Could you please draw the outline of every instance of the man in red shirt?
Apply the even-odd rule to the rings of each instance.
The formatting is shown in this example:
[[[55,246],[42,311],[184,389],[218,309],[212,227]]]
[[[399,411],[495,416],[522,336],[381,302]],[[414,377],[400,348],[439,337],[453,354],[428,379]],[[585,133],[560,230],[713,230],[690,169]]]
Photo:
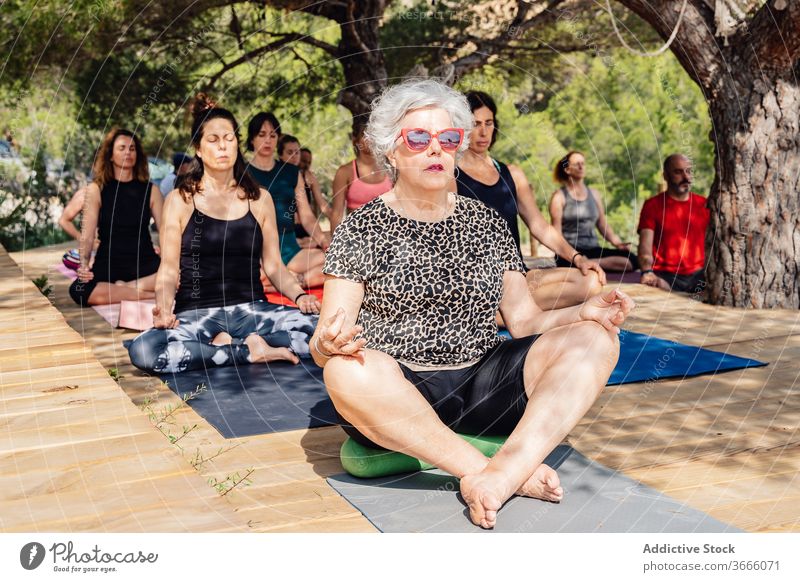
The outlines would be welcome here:
[[[706,205],[706,198],[690,191],[692,180],[692,165],[690,160],[682,154],[673,154],[665,159],[663,175],[668,186],[665,192],[647,200],[642,208],[638,229],[640,240],[638,252],[642,271],[640,283],[664,289],[693,293],[700,293],[705,286],[705,235],[709,222],[709,211]]]

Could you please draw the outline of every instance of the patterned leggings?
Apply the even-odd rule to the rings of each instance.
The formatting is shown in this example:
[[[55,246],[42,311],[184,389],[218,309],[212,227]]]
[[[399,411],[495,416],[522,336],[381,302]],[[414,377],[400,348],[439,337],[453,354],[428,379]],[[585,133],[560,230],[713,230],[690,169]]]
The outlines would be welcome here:
[[[174,329],[151,329],[144,332],[127,344],[132,365],[149,373],[171,373],[229,365],[249,365],[250,350],[243,340],[250,334],[259,334],[271,347],[287,347],[300,357],[309,356],[309,341],[314,331],[318,316],[304,314],[297,309],[273,305],[263,300],[231,306],[185,310],[178,314],[179,326]],[[210,343],[220,332],[226,332],[234,338],[231,345],[214,346]]]

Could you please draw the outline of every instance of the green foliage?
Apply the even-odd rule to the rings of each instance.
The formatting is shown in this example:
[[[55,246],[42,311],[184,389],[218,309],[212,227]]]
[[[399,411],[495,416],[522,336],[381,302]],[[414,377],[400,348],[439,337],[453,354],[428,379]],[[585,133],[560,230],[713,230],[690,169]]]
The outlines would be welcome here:
[[[543,111],[531,111],[527,104],[528,91],[535,89],[535,83],[511,82],[509,74],[498,67],[488,67],[460,81],[459,88],[486,90],[498,100],[498,116],[501,126],[498,140],[491,153],[495,158],[523,167],[534,189],[539,206],[546,214],[550,195],[557,187],[551,176],[555,162],[570,149],[581,150],[587,157],[587,183],[603,194],[610,223],[623,240],[637,241],[635,230],[641,203],[661,190],[661,163],[667,154],[683,151],[693,159],[695,170],[695,191],[706,195],[714,178],[713,145],[708,138],[711,128],[705,101],[699,89],[687,76],[673,56],[668,54],[655,59],[643,59],[622,51],[616,51],[601,59],[585,55],[572,55],[573,68],[568,71],[571,81],[554,94]]]
[[[0,89],[0,130],[11,128],[21,148],[26,167],[36,175],[5,176],[0,191],[0,241],[13,250],[68,238],[54,225],[54,211],[84,180],[103,132],[116,123],[140,132],[147,154],[167,158],[176,150],[189,151],[187,104],[197,91],[206,90],[237,115],[243,134],[249,119],[260,110],[274,111],[289,132],[314,151],[314,171],[327,191],[337,166],[352,158],[349,113],[336,102],[343,83],[342,65],[327,52],[297,41],[263,54],[257,51],[288,33],[299,33],[336,47],[341,39],[338,24],[299,12],[285,12],[259,3],[214,4],[180,0],[155,7],[144,0],[79,0],[65,5],[54,0],[19,0],[3,8],[0,25],[19,34]],[[619,44],[609,29],[608,14],[592,3],[569,4],[551,23],[515,37],[509,49],[499,49],[492,64],[457,81],[459,89],[483,89],[498,99],[501,133],[492,155],[521,166],[527,174],[543,210],[555,186],[551,177],[553,163],[570,148],[587,154],[588,182],[604,195],[611,224],[623,239],[635,240],[635,224],[642,201],[659,190],[661,160],[672,151],[685,151],[695,160],[696,192],[707,193],[714,174],[710,126],[704,98],[671,54],[648,60],[608,48]],[[466,0],[418,1],[390,4],[379,33],[391,82],[419,64],[432,71],[445,59],[470,52],[453,39],[460,34],[502,34],[502,13],[491,31],[479,17],[487,8]],[[629,43],[641,38],[648,47],[661,42],[649,27],[623,9],[619,11]],[[48,182],[40,170],[48,158],[61,159],[70,179]],[[246,56],[244,63],[219,77],[220,70]]]
[[[32,280],[32,281],[37,288],[46,298],[50,299],[53,291],[53,287],[49,283],[47,275],[44,274]]]

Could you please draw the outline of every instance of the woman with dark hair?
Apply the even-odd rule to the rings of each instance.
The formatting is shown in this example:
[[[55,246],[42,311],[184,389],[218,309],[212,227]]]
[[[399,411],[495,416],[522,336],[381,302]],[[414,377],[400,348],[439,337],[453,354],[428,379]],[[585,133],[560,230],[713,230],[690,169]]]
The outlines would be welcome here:
[[[253,117],[248,126],[247,148],[254,153],[248,168],[250,174],[260,186],[268,190],[271,195],[275,205],[281,256],[283,262],[301,285],[308,288],[321,285],[324,280],[321,269],[324,262],[324,251],[330,243],[330,234],[321,229],[313,213],[305,192],[305,183],[298,167],[275,158],[278,140],[281,135],[281,124],[271,112],[260,112]],[[295,213],[304,228],[319,247],[302,249],[298,244],[295,232]]]
[[[153,328],[136,337],[128,347],[132,364],[145,371],[158,373],[173,372],[236,364],[263,363],[278,360],[298,361],[297,357],[309,354],[308,339],[313,332],[316,318],[308,315],[319,312],[319,301],[303,291],[281,261],[276,225],[275,210],[269,193],[258,186],[249,174],[239,150],[238,124],[230,111],[218,107],[200,93],[193,109],[192,143],[196,152],[190,170],[181,176],[165,202],[162,244],[162,263],[157,276]],[[295,300],[300,310],[271,305],[265,301],[260,276],[262,268],[277,289]]]
[[[153,247],[149,232],[149,225],[151,218],[160,226],[163,198],[157,186],[150,184],[147,160],[138,137],[131,131],[115,128],[107,134],[95,160],[92,183],[86,187],[79,249],[80,265],[77,271],[78,277],[69,288],[71,298],[81,306],[112,304],[127,300],[147,299],[154,297],[155,276],[160,260]],[[97,231],[100,241],[93,264],[89,266]]]
[[[356,155],[353,160],[340,166],[335,174],[332,186],[333,193],[331,219],[331,234],[345,217],[345,207],[348,213],[352,212],[379,196],[390,190],[392,186],[391,180],[386,172],[377,161],[371,151],[364,137],[364,126],[359,126],[356,130],[352,140]]]
[[[585,185],[585,159],[582,153],[577,151],[570,151],[557,162],[554,171],[554,179],[563,186],[552,194],[550,205],[550,211],[553,227],[586,258],[597,259],[602,268],[609,271],[632,271],[638,269],[638,261],[636,255],[630,251],[630,243],[623,242],[616,234],[606,219],[603,202],[598,192]],[[603,237],[616,248],[612,249],[600,247],[594,228],[598,228]],[[557,261],[558,266],[570,267],[570,263],[562,258]]]
[[[299,167],[305,187],[306,197],[311,207],[313,214],[317,220],[322,216],[330,217],[330,206],[324,197],[319,183],[315,175],[308,167],[304,167],[300,160],[302,151],[299,140],[294,136],[284,133],[279,139],[277,148],[279,160]],[[301,248],[315,247],[316,245],[295,214],[295,232],[298,243]]]
[[[499,213],[506,221],[519,250],[520,243],[517,216],[521,216],[533,236],[557,254],[573,262],[581,271],[566,269],[535,269],[527,272],[526,276],[533,298],[542,309],[554,309],[575,305],[600,292],[605,282],[605,274],[598,264],[584,257],[563,238],[543,217],[537,207],[531,187],[523,171],[518,167],[505,164],[490,157],[489,152],[496,140],[499,127],[496,103],[487,93],[473,90],[465,95],[473,115],[474,125],[470,135],[469,147],[459,162],[456,174],[457,192],[462,195],[479,200]]]

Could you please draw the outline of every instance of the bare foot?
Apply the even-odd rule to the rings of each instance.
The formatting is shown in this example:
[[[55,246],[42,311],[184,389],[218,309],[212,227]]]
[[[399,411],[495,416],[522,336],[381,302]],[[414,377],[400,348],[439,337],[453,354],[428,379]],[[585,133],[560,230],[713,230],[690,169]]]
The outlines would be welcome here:
[[[287,348],[281,347],[276,348],[269,346],[263,338],[255,334],[251,334],[245,340],[245,344],[249,347],[250,351],[249,361],[252,363],[267,363],[273,361],[289,361],[295,364],[299,364],[299,358]]]
[[[560,502],[563,497],[563,489],[560,485],[560,480],[556,471],[545,464],[541,464],[534,472],[530,478],[516,491],[517,495],[539,499],[552,502]]]
[[[229,345],[232,343],[232,336],[226,332],[221,332],[213,338],[211,344],[216,346]]]
[[[508,491],[509,485],[504,475],[498,472],[485,471],[478,474],[465,476],[460,479],[460,492],[468,506],[470,513],[470,518],[473,523],[485,529],[491,529],[496,525],[497,513],[503,504],[511,495],[512,491]]]

